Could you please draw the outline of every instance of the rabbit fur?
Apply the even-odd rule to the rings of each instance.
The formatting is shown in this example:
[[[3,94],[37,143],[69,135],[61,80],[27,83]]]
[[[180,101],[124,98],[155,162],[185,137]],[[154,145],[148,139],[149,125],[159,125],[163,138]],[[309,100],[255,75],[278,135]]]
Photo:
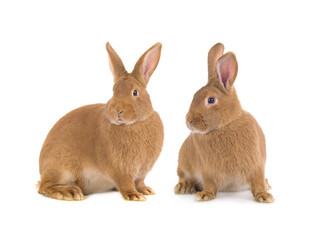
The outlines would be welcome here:
[[[233,85],[237,75],[238,69],[238,64],[235,54],[231,52],[224,54],[224,47],[220,42],[211,48],[208,54],[208,83],[195,93],[188,113],[186,117],[186,123],[191,132],[180,148],[177,173],[179,177],[179,181],[175,188],[175,193],[180,194],[188,194],[197,192],[196,200],[201,201],[214,199],[218,191],[238,191],[250,188],[255,200],[259,202],[274,202],[273,196],[265,190],[270,186],[264,177],[266,158],[266,147],[264,134],[261,128],[253,116],[242,108],[235,89]]]
[[[125,200],[131,200],[142,201],[147,199],[144,195],[154,194],[153,190],[145,185],[144,180],[147,174],[152,168],[159,156],[162,148],[164,135],[162,122],[158,113],[154,111],[146,87],[152,74],[156,68],[160,58],[162,45],[158,43],[153,46],[140,57],[131,73],[127,72],[120,58],[108,42],[106,48],[108,53],[110,67],[114,77],[113,97],[105,104],[96,104],[84,106],[74,110],[64,116],[53,126],[44,143],[39,157],[39,168],[41,176],[38,192],[48,197],[61,200],[85,200],[85,195],[98,192],[103,192],[117,188]]]

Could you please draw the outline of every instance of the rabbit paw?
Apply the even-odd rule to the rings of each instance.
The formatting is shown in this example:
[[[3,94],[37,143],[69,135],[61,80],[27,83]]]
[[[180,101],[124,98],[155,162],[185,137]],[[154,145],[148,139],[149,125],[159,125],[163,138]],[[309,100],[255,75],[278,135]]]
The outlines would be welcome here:
[[[133,192],[127,192],[122,194],[124,199],[124,200],[133,201],[143,201],[147,200],[145,196],[141,193],[135,191]]]
[[[200,191],[202,192],[198,192],[196,196],[196,201],[207,201],[215,199],[216,195],[212,192],[206,191]]]
[[[187,181],[181,182],[180,182],[176,185],[174,190],[176,194],[191,194],[196,193],[196,190],[195,185],[193,181],[185,180]]]
[[[272,194],[269,193],[265,191],[266,192],[260,192],[256,194],[255,195],[254,197],[257,202],[264,203],[270,203],[274,202],[274,198],[273,198]]]
[[[144,195],[155,195],[155,193],[152,188],[145,186],[140,188],[136,189],[139,190],[137,191],[143,194]]]
[[[47,189],[43,191],[39,191],[39,193],[46,195],[48,197],[60,200],[75,201],[85,200],[86,198],[83,194],[80,188],[76,186],[64,186],[60,185],[62,186],[54,186]]]

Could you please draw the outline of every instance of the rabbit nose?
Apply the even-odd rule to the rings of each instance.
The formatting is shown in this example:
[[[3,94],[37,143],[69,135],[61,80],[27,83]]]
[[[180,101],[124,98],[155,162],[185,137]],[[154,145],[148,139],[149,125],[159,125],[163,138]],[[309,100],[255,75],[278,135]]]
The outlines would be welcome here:
[[[121,119],[121,115],[123,112],[123,110],[122,110],[118,112],[117,115],[117,120],[119,121],[123,121],[122,117]]]
[[[123,110],[119,111],[117,114],[117,118],[120,119],[121,119],[121,115],[123,112]]]
[[[186,117],[186,121],[190,124],[192,124],[194,121],[191,115],[190,117],[190,114],[187,114]]]

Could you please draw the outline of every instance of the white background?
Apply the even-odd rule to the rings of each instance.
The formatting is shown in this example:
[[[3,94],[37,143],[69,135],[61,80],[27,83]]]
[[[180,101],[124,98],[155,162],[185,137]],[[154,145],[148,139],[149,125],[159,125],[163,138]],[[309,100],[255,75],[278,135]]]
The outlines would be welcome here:
[[[0,239],[85,239],[270,239],[318,239],[318,139],[318,58],[319,48],[318,25],[319,19],[316,1],[268,1],[262,4],[255,1],[159,1],[155,3],[150,1],[1,1],[0,6],[0,121],[1,155],[0,178],[1,194],[0,217],[2,221]],[[165,127],[165,139],[162,154],[146,179],[146,183],[156,191],[157,195],[148,197],[147,202],[128,202],[123,200],[118,192],[95,194],[80,202],[72,202],[52,200],[37,194],[35,184],[39,180],[38,157],[43,142],[49,130],[58,119],[71,110],[86,104],[105,102],[112,96],[113,79],[109,69],[105,44],[108,40],[122,58],[127,70],[131,71],[137,59],[150,47],[157,42],[163,43],[161,60],[150,81],[148,88],[154,108],[160,113]],[[239,65],[239,73],[235,83],[242,106],[256,117],[265,132],[268,152],[266,175],[273,188],[271,192],[277,200],[272,204],[255,203],[250,192],[230,193],[219,193],[216,200],[208,202],[194,202],[195,195],[176,196],[173,189],[178,180],[176,173],[178,150],[189,133],[184,120],[194,93],[207,82],[207,52],[217,42],[223,42],[227,51],[236,52]]]

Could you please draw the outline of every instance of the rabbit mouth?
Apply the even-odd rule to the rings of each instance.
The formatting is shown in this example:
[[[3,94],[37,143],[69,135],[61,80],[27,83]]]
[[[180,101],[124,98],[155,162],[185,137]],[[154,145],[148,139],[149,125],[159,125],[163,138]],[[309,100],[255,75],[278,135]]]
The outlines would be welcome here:
[[[187,128],[188,126],[189,130],[194,131],[196,130],[191,123],[187,123]]]
[[[203,133],[197,129],[192,125],[194,124],[188,123],[187,126],[189,129],[190,130],[192,131],[190,132],[197,133]]]
[[[136,122],[134,121],[132,121],[126,120],[121,117],[116,117],[115,120],[112,121],[113,124],[118,125],[130,125]]]

